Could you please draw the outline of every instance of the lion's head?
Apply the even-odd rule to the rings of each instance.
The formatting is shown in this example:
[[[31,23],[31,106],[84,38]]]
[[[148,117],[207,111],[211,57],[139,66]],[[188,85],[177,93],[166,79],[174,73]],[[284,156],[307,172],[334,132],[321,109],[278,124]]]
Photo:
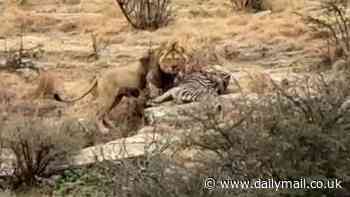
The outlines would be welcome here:
[[[160,46],[159,63],[160,67],[164,72],[169,73],[173,73],[171,74],[177,73],[181,70],[183,70],[189,59],[184,48],[182,46],[178,45],[180,44],[176,41],[172,42],[169,42]]]

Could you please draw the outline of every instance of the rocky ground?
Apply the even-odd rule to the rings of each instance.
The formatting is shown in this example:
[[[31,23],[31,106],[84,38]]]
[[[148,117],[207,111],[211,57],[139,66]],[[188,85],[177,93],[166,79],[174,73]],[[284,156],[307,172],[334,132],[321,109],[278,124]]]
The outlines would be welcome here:
[[[323,43],[320,37],[312,33],[295,12],[303,13],[313,7],[312,1],[292,0],[269,0],[270,4],[266,6],[268,11],[257,13],[236,13],[231,9],[229,1],[223,0],[174,0],[174,19],[168,26],[152,32],[133,30],[112,0],[105,1],[99,0],[48,0],[44,1],[36,0],[29,1],[23,0],[23,6],[14,0],[0,0],[0,21],[2,25],[0,32],[1,42],[5,43],[6,38],[8,48],[18,48],[23,31],[24,48],[28,48],[38,45],[43,45],[44,55],[34,63],[55,73],[63,83],[66,95],[77,95],[88,85],[82,85],[96,74],[116,66],[126,66],[137,59],[149,46],[150,41],[156,45],[165,41],[178,40],[189,53],[202,52],[208,63],[221,65],[226,69],[231,71],[245,93],[258,93],[264,90],[264,73],[279,81],[308,71],[319,65],[325,52],[323,48]],[[11,89],[20,97],[33,90],[36,85],[36,81],[27,82],[22,75],[0,71],[0,89]],[[65,106],[62,116],[84,118],[88,116],[94,110],[89,99],[84,99],[75,105]],[[93,38],[94,36],[100,49],[98,61],[90,57],[93,52]],[[237,86],[232,81],[230,89],[233,94],[237,90]],[[84,163],[87,159],[81,159],[84,155],[76,158],[78,163]],[[0,57],[4,58],[4,47],[0,47]],[[142,154],[136,150],[135,155]],[[141,137],[134,136],[136,141]],[[30,78],[35,76],[29,73]],[[149,109],[150,114],[154,109]],[[146,134],[139,132],[141,136]]]
[[[84,0],[60,1],[24,1],[23,5],[18,5],[14,1],[8,0],[1,4],[3,10],[1,20],[3,25],[0,31],[0,36],[6,38],[9,48],[16,48],[19,44],[22,23],[24,34],[24,47],[27,48],[41,44],[46,53],[36,62],[41,66],[53,71],[64,81],[68,93],[80,88],[82,82],[106,69],[116,66],[122,66],[134,61],[147,49],[150,41],[156,44],[164,41],[179,40],[189,52],[208,49],[207,54],[213,63],[224,64],[228,69],[235,70],[243,69],[253,71],[280,68],[291,68],[307,66],[316,63],[321,52],[319,41],[311,34],[300,18],[291,12],[296,10],[301,12],[304,5],[295,3],[291,4],[287,8],[292,11],[282,11],[273,6],[277,11],[254,14],[239,14],[232,11],[229,3],[225,1],[186,1],[180,0],[174,1],[174,10],[175,18],[170,25],[153,32],[133,30],[123,17],[113,1]],[[1,73],[1,86],[11,85],[11,88],[26,89],[29,84],[25,84],[15,75]],[[100,57],[97,61],[89,57],[93,53],[91,33],[96,36],[97,44],[101,46]],[[215,60],[213,53],[223,56],[224,62]]]

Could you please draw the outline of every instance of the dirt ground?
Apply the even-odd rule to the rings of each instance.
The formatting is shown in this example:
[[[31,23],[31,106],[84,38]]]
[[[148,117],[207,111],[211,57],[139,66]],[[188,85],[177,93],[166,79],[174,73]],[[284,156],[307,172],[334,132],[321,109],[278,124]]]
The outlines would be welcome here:
[[[0,21],[2,25],[0,29],[0,37],[6,38],[8,48],[15,48],[19,46],[21,32],[22,28],[24,32],[24,47],[28,48],[39,44],[43,44],[44,55],[37,63],[51,71],[62,81],[67,95],[78,95],[87,86],[87,82],[95,75],[107,69],[117,66],[126,66],[137,59],[148,48],[150,41],[156,45],[162,42],[177,40],[190,52],[212,49],[223,57],[220,63],[232,71],[243,70],[251,72],[294,72],[295,68],[309,66],[319,59],[323,52],[321,40],[311,33],[301,19],[294,12],[303,13],[312,7],[312,0],[267,0],[264,6],[272,12],[250,13],[239,13],[232,10],[229,0],[173,0],[174,19],[168,26],[152,32],[135,30],[129,25],[113,0],[23,0],[21,5],[15,0],[0,0]],[[37,81],[27,82],[22,76],[5,72],[0,72],[0,88],[12,89],[21,95],[28,93],[35,87]],[[65,113],[74,116],[84,116],[91,111],[89,99],[84,99],[76,105],[70,106]],[[92,52],[92,39],[91,35],[95,35],[98,43],[102,46],[108,43],[107,47],[101,51],[99,61],[89,58]],[[4,55],[4,40],[0,38],[0,54]]]

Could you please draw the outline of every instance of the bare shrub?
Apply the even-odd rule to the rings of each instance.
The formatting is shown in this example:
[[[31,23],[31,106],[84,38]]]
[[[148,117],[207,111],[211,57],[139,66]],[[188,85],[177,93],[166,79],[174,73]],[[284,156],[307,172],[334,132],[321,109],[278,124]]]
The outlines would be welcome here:
[[[340,74],[333,77],[321,75],[317,77],[302,79],[296,88],[285,89],[274,83],[275,89],[272,95],[261,95],[257,98],[244,96],[232,103],[222,103],[222,109],[227,109],[223,116],[219,116],[214,110],[203,112],[203,106],[199,111],[183,112],[187,117],[193,118],[194,130],[185,136],[186,142],[184,147],[197,147],[208,155],[208,151],[216,156],[209,159],[209,163],[204,163],[205,172],[211,172],[214,177],[222,178],[229,177],[239,180],[254,180],[262,177],[266,179],[271,178],[275,180],[298,180],[302,178],[323,180],[332,179],[342,180],[344,189],[350,180],[350,168],[345,161],[350,158],[349,134],[349,103],[350,90],[348,86],[350,79],[347,75]],[[287,190],[271,193],[270,196],[318,196],[323,195],[332,196],[337,190]],[[244,196],[248,193],[252,196],[259,196],[259,193],[269,193],[269,190],[236,190],[238,194]]]
[[[26,0],[16,0],[16,4],[22,6],[26,5],[27,3],[28,5],[28,1]]]
[[[165,193],[169,197],[190,197],[194,196],[203,197],[207,196],[216,197],[225,195],[214,195],[210,192],[203,189],[202,183],[203,177],[199,176],[184,168],[177,165],[172,161],[158,155],[146,156],[116,161],[99,163],[91,167],[79,170],[67,171],[58,182],[57,186],[54,192],[55,196],[77,196],[86,197],[91,195],[96,196],[143,197],[147,196],[158,197],[163,197]]]
[[[96,34],[92,33],[91,34],[90,36],[91,40],[92,52],[89,56],[88,58],[93,58],[95,60],[99,60],[100,56],[102,51],[106,49],[109,45],[110,44],[108,40],[104,40],[100,38],[98,38]]]
[[[68,154],[80,147],[81,143],[81,139],[73,134],[75,133],[66,130],[62,130],[59,126],[55,126],[44,122],[43,119],[37,118],[23,118],[17,117],[3,125],[1,132],[2,139],[4,144],[4,147],[12,151],[15,157],[15,162],[13,168],[12,181],[12,187],[16,188],[23,185],[32,186],[38,184],[39,177],[43,177],[55,163],[64,160]]]
[[[259,11],[262,10],[262,4],[263,0],[230,0],[231,2],[231,4],[234,10],[242,11],[253,10]]]
[[[171,13],[171,9],[170,5],[172,0],[116,0],[116,1],[127,20],[135,29],[150,30],[154,30],[166,25],[167,25],[170,20]]]
[[[39,68],[34,64],[33,60],[35,60],[41,57],[44,52],[42,48],[44,46],[40,44],[35,46],[34,47],[25,49],[24,46],[23,42],[24,36],[22,30],[22,34],[20,36],[20,45],[19,43],[18,49],[8,49],[7,43],[7,39],[5,38],[1,38],[5,41],[4,42],[5,61],[2,66],[0,63],[0,70],[6,70],[11,72],[15,72],[19,69],[27,68],[33,70],[37,72],[39,72]]]
[[[305,21],[311,28],[314,32],[320,35],[325,35],[325,40],[327,44],[327,52],[328,56],[327,59],[330,63],[340,58],[344,60],[349,61],[350,49],[350,19],[347,13],[348,5],[348,0],[327,0],[321,2],[318,11],[320,12],[320,16],[308,16],[304,17]]]

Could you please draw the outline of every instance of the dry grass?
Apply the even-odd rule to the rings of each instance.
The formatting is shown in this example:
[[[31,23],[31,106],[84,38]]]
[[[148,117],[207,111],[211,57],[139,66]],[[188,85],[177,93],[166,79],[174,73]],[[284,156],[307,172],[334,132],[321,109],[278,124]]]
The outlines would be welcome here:
[[[20,22],[25,23],[28,34],[25,38],[25,46],[33,45],[33,43],[43,43],[47,57],[46,62],[58,66],[56,70],[60,74],[59,78],[65,81],[64,88],[67,96],[73,96],[83,91],[85,87],[82,82],[88,80],[94,75],[111,66],[124,65],[134,60],[148,47],[149,41],[158,44],[165,41],[178,40],[185,48],[190,55],[201,52],[210,59],[211,53],[219,43],[230,41],[237,41],[241,43],[257,43],[276,44],[291,43],[298,48],[305,48],[309,53],[319,54],[318,43],[314,44],[315,38],[308,33],[307,29],[300,18],[290,12],[303,7],[303,0],[266,0],[274,11],[270,14],[260,16],[251,14],[233,13],[228,1],[220,0],[210,0],[206,1],[196,0],[191,1],[185,0],[174,0],[175,19],[166,27],[153,32],[141,31],[135,31],[128,24],[113,0],[82,0],[81,4],[63,3],[49,4],[55,1],[48,1],[45,6],[47,10],[56,9],[57,12],[80,11],[71,15],[62,15],[53,13],[35,14],[34,10],[43,10],[36,0],[32,5],[22,7],[15,5],[8,6],[0,20],[3,24],[0,30],[0,36],[9,36],[20,31]],[[109,56],[104,56],[97,62],[86,61],[86,57],[91,51],[91,32],[97,36],[97,40],[110,41]],[[89,99],[84,99],[68,109],[67,113],[73,116],[81,116],[94,110]],[[19,78],[12,75],[7,81],[0,81],[4,86],[8,86],[20,92],[24,92],[35,84],[26,84]],[[279,7],[288,8],[282,13]],[[12,38],[10,42],[17,40]]]
[[[270,43],[271,40],[279,37],[283,39],[283,41],[289,40],[304,39],[305,35],[308,33],[306,27],[297,16],[292,14],[288,12],[282,13],[274,14],[268,17],[258,17],[252,20],[248,20],[245,18],[240,18],[245,21],[239,22],[239,18],[234,22],[237,24],[244,24],[239,27],[235,32],[238,36],[240,40],[258,40],[264,43]]]
[[[57,77],[55,73],[51,72],[41,72],[40,75],[36,81],[37,85],[35,89],[28,93],[25,97],[27,99],[49,98],[53,99],[54,98],[54,94],[59,94],[59,95],[63,93],[63,84],[61,80]]]
[[[111,18],[123,18],[123,16],[119,8],[114,1],[115,0],[107,0],[103,1],[99,0],[81,0],[81,4],[80,4],[82,13],[83,12],[90,13],[99,13]]]
[[[249,39],[258,35],[261,40],[268,40],[276,36],[281,35],[288,38],[293,38],[298,37],[305,32],[305,27],[299,22],[295,22],[299,20],[289,13],[285,14],[274,14],[270,16],[256,17],[246,14],[244,15],[232,13],[225,3],[210,1],[199,5],[195,2],[184,2],[179,0],[174,2],[179,5],[183,5],[185,7],[176,7],[178,12],[185,12],[186,14],[176,18],[174,22],[167,27],[155,32],[151,35],[141,32],[132,35],[134,39],[141,40],[146,37],[154,41],[159,42],[169,39],[178,39],[183,40],[187,43],[188,39],[197,40],[199,42],[189,42],[190,47],[202,47],[203,40],[214,43],[219,40],[227,39],[235,35],[241,35],[241,40]],[[98,0],[83,0],[80,6],[81,10],[84,14],[80,14],[79,20],[67,21],[60,21],[52,17],[31,15],[16,7],[8,11],[9,24],[13,25],[15,21],[24,21],[32,31],[44,31],[50,27],[50,31],[55,28],[54,26],[60,23],[59,30],[64,32],[69,31],[70,27],[76,26],[81,33],[93,32],[111,37],[122,33],[127,35],[132,30],[123,17],[119,9],[112,0],[109,0],[102,3]],[[209,12],[208,16],[199,16],[193,17],[193,9],[197,8]],[[286,7],[295,7],[296,1],[292,1],[295,3],[282,4]],[[274,5],[278,5],[282,0],[271,0]],[[19,27],[9,27],[8,33]],[[211,29],[216,31],[207,31]]]
[[[88,16],[81,17],[78,25],[80,30],[83,32],[92,32],[101,33],[109,36],[116,35],[121,32],[125,29],[128,29],[128,25],[126,21],[125,20],[117,19],[110,18],[106,16],[96,15],[86,15]]]
[[[270,93],[273,91],[273,86],[271,82],[272,79],[271,78],[268,74],[259,72],[254,72],[252,73],[248,73],[247,79],[248,78],[247,88],[248,92],[260,94],[259,95]]]
[[[271,11],[278,12],[288,10],[302,9],[305,4],[305,0],[263,0],[263,8],[266,9],[273,10]]]
[[[11,36],[14,34],[16,35],[22,31],[22,27],[23,25],[25,31],[28,32],[40,32],[40,33],[49,31],[62,21],[61,20],[54,17],[47,16],[34,14],[30,12],[22,10],[16,6],[12,6],[7,9],[3,17],[6,19],[4,24],[0,32],[3,36]]]

